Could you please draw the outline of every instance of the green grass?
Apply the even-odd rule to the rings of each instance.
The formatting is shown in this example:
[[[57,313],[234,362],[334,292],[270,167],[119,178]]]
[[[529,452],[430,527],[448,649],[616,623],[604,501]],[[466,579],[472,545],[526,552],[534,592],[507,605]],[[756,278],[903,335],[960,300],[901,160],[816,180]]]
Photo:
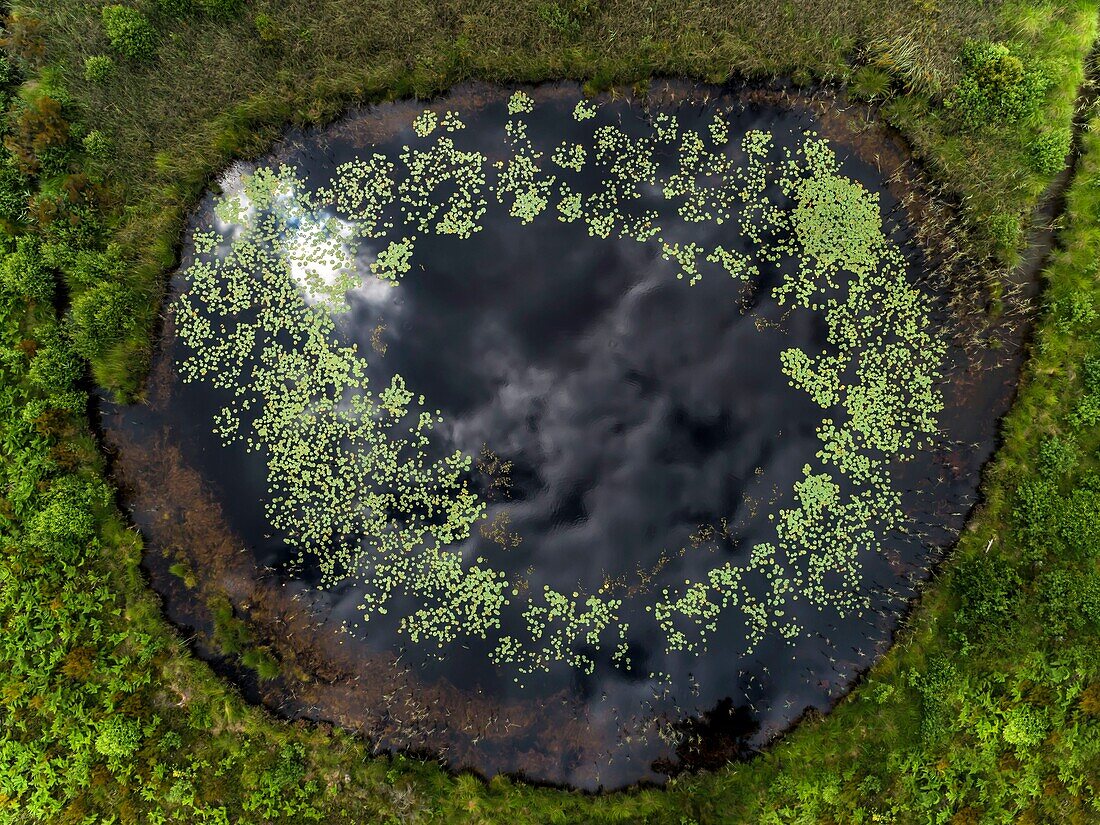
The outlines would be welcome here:
[[[882,113],[901,130],[977,231],[967,242],[978,260],[994,243],[984,232],[997,215],[1024,219],[1051,178],[1032,169],[1029,147],[1041,131],[1068,126],[1096,26],[1095,3],[850,2],[768,3],[450,3],[245,2],[235,18],[148,11],[160,35],[154,58],[139,64],[117,57],[115,73],[97,83],[85,79],[85,59],[109,51],[96,3],[54,0],[19,5],[6,48],[27,75],[19,99],[60,98],[70,135],[46,108],[11,115],[5,141],[36,169],[28,218],[6,217],[0,240],[6,262],[18,255],[15,238],[65,239],[66,248],[99,256],[48,263],[64,271],[62,302],[122,283],[117,314],[81,314],[85,326],[62,324],[25,255],[0,282],[0,822],[652,822],[1093,822],[1100,816],[1100,482],[1096,478],[1100,440],[1100,132],[1088,131],[1052,262],[1045,273],[1045,305],[1016,405],[1004,424],[1004,446],[984,479],[985,502],[893,647],[859,688],[826,717],[810,719],[763,757],[712,774],[680,778],[667,789],[592,797],[464,776],[453,778],[427,762],[372,757],[366,744],[337,729],[279,722],[236,696],[170,631],[140,573],[141,541],[113,509],[78,387],[55,368],[44,381],[43,352],[90,351],[96,380],[124,394],[139,393],[165,272],[173,263],[182,220],[213,174],[233,155],[262,151],[286,121],[317,122],[334,116],[350,101],[433,94],[466,77],[518,81],[575,76],[597,87],[668,73],[720,81],[733,74],[793,73],[842,81],[856,64],[872,64],[892,75]],[[1040,111],[1013,123],[966,130],[942,104],[960,78],[956,58],[967,40],[1012,41],[1026,65],[1042,65],[1052,81]],[[64,153],[93,130],[110,140],[110,158]],[[103,328],[119,336],[102,352]],[[269,668],[258,650],[252,665]]]

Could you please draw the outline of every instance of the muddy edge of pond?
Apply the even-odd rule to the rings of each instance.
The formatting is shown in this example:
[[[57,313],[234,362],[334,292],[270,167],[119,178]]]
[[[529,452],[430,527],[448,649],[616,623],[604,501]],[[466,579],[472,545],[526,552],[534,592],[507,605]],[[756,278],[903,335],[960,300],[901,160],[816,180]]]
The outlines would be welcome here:
[[[586,742],[587,727],[582,710],[564,695],[540,707],[479,698],[440,681],[427,684],[392,654],[371,654],[342,644],[337,633],[317,618],[309,589],[257,566],[254,556],[226,526],[218,503],[180,448],[163,435],[137,443],[104,420],[102,435],[124,506],[147,541],[143,566],[169,620],[183,632],[194,652],[240,688],[245,696],[282,717],[336,724],[362,735],[379,751],[404,751],[436,758],[455,771],[470,768],[476,746],[482,773],[504,772],[515,776],[552,775],[564,754],[581,763],[604,756]],[[752,86],[732,90],[661,81],[637,105],[651,101],[666,104],[732,94],[751,104],[808,109],[817,117],[820,133],[880,169],[891,193],[902,206],[937,279],[980,270],[964,266],[952,204],[939,196],[900,138],[876,119],[873,107],[849,103],[827,88],[804,93],[783,88]],[[1002,342],[994,357],[1014,359],[1013,380],[997,398],[982,398],[983,409],[999,419],[1011,402],[1026,332],[1026,312],[1008,312],[992,324],[985,322],[983,291],[957,280],[953,294],[964,298],[952,306],[953,332],[969,349],[978,339]],[[245,622],[257,646],[279,661],[280,675],[264,682],[221,651],[215,640],[214,602],[227,597],[236,618]],[[710,714],[678,723],[709,737],[696,756],[684,750],[662,761],[660,773],[713,768],[730,759],[750,756],[742,738],[730,737]],[[356,109],[345,119],[319,130],[337,140],[354,128],[358,137],[382,139],[397,124],[404,125],[423,108],[423,102],[408,101],[374,109],[381,117],[355,119]],[[171,363],[158,357],[147,386],[147,401],[153,408],[171,402]],[[456,108],[477,107],[502,93],[498,87],[479,84],[456,88],[445,99]],[[1031,284],[1044,261],[1053,235],[1048,232],[1045,250],[1030,257],[1018,280]],[[563,83],[540,88],[541,95],[575,95],[577,84]],[[277,162],[301,130],[291,130],[270,156]],[[172,338],[171,321],[167,321],[159,343]],[[974,358],[971,370],[982,371],[987,359]],[[169,571],[175,565],[192,575],[181,577]]]

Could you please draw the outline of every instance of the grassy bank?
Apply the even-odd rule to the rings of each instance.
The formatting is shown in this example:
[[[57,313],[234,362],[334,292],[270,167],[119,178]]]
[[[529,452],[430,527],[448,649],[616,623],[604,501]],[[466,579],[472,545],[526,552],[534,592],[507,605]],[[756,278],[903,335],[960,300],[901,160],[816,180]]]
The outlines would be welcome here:
[[[5,147],[0,172],[0,336],[0,448],[3,491],[0,501],[0,822],[643,822],[1096,821],[1100,762],[1100,478],[1097,474],[1100,414],[1100,133],[1089,131],[1046,282],[1045,304],[1019,400],[1005,424],[1005,443],[985,482],[986,503],[895,647],[858,690],[825,719],[810,720],[766,756],[716,773],[680,779],[669,788],[597,798],[447,774],[423,761],[372,758],[366,745],[335,729],[281,723],[239,700],[168,629],[139,572],[141,540],[118,516],[86,418],[85,362],[98,382],[127,395],[139,391],[163,285],[184,215],[216,169],[233,155],[262,148],[283,122],[333,117],[347,101],[431,93],[467,77],[523,81],[572,75],[602,85],[668,72],[721,81],[733,73],[784,73],[849,81],[901,129],[970,220],[972,252],[1011,258],[1025,217],[1055,173],[1098,11],[1093,3],[831,3],[649,4],[564,2],[531,4],[284,2],[153,1],[141,7],[148,26],[105,26],[100,4],[55,0],[19,6],[8,24]]]

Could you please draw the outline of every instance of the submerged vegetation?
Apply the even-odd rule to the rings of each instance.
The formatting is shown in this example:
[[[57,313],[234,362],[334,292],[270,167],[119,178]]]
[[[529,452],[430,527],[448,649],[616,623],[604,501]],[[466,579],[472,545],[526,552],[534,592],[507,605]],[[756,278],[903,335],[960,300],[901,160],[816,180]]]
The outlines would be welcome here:
[[[17,4],[7,22],[4,145],[0,167],[3,266],[0,270],[0,475],[0,622],[0,822],[492,822],[1095,821],[1100,803],[1100,690],[1096,546],[1100,391],[1097,260],[1100,253],[1100,122],[1090,120],[1055,254],[1045,273],[1046,301],[1016,408],[1004,424],[1004,446],[985,483],[986,502],[894,648],[826,719],[810,719],[766,755],[704,775],[678,779],[668,788],[593,798],[496,779],[486,784],[405,757],[374,758],[365,744],[338,730],[276,722],[224,687],[165,624],[140,574],[141,540],[118,515],[87,420],[82,358],[99,384],[133,395],[141,387],[163,272],[172,262],[178,226],[212,171],[236,153],[257,149],[285,119],[318,120],[354,99],[432,92],[466,76],[534,80],[570,74],[602,86],[668,72],[724,80],[732,70],[845,80],[852,58],[888,75],[860,74],[884,116],[906,134],[971,219],[974,249],[1014,254],[1027,214],[1049,182],[1052,164],[1028,161],[1043,129],[1067,129],[1098,11],[1092,2],[940,3],[652,4],[552,2],[527,15],[500,3],[405,4],[400,14],[373,2],[134,2],[158,33],[150,60],[89,61],[113,49],[98,7],[76,0]],[[962,80],[961,48],[968,42],[1009,42],[1025,77],[1039,66],[1049,80],[1035,113],[1019,110],[1019,97],[988,103],[1004,86],[975,77],[953,100],[981,100],[982,115],[1020,111],[998,128],[973,127],[945,102]],[[97,130],[116,147],[108,163],[84,153],[83,136]],[[811,485],[808,502],[828,493]]]

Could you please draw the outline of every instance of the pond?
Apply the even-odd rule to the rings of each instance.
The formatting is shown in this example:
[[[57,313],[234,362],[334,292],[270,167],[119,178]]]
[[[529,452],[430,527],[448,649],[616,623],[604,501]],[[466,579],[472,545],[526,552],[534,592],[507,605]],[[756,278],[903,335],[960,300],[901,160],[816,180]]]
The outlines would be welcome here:
[[[920,579],[962,525],[1013,381],[1012,359],[958,347],[955,323],[876,156],[822,133],[824,123],[807,107],[669,82],[642,99],[619,94],[588,100],[570,83],[517,91],[468,86],[429,106],[386,104],[359,110],[330,128],[290,133],[268,158],[232,168],[198,210],[188,235],[145,405],[104,408],[103,426],[132,515],[152,548],[146,565],[173,621],[205,634],[200,652],[234,672],[247,694],[286,714],[336,722],[370,736],[380,748],[429,752],[452,767],[589,789],[620,787],[752,754],[810,708],[827,708],[886,647]],[[266,678],[257,680],[217,650],[239,653]]]

